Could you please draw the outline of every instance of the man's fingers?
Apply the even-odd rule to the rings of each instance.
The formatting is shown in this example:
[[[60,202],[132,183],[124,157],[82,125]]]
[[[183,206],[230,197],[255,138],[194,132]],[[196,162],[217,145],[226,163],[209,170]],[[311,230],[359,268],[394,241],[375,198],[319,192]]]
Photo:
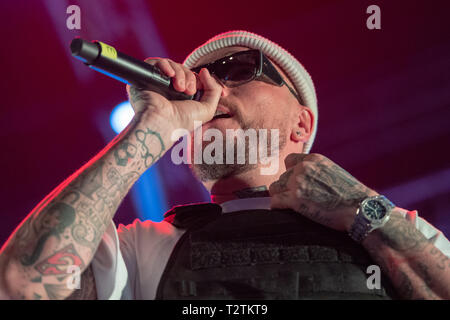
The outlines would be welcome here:
[[[272,196],[280,193],[286,191],[286,188],[282,186],[282,185],[278,179],[277,181],[273,182],[269,187],[269,194]]]
[[[173,78],[173,85],[176,91],[184,92],[189,95],[193,95],[199,89],[201,89],[197,87],[198,82],[194,73],[183,65],[166,58],[149,58],[144,61],[147,63],[153,65],[157,67],[167,76]]]
[[[284,161],[285,163],[286,169],[288,169],[294,166],[304,160],[308,155],[309,154],[299,153],[291,153],[286,157]]]
[[[196,79],[196,91],[201,90],[205,89],[204,88],[203,83],[201,82],[199,74],[194,73],[194,75]]]
[[[169,77],[173,77],[175,76],[175,72],[171,65],[170,64],[167,59],[156,57],[151,57],[146,59],[143,61],[158,68],[162,71],[163,74]]]
[[[186,83],[186,89],[185,93],[189,95],[193,95],[197,90],[197,80],[195,74],[187,68],[183,67],[185,69]]]
[[[215,110],[217,107],[222,92],[222,88],[220,84],[212,77],[207,69],[204,68],[200,70],[199,76],[202,83],[204,92],[202,97],[200,101],[201,102],[207,105]]]
[[[272,183],[269,187],[269,193],[272,195],[280,193],[288,190],[288,184],[291,177],[294,173],[294,169],[290,169],[285,172],[280,176],[278,180]]]
[[[174,70],[175,72],[175,76],[174,87],[177,91],[184,92],[186,89],[186,75],[184,70],[181,65],[176,63],[172,61],[169,61],[169,62],[171,66]]]
[[[168,58],[169,63],[175,71],[175,82],[176,86],[174,85],[176,89],[189,95],[193,95],[197,90],[196,86],[197,82],[196,78],[193,72],[186,67],[173,61]]]
[[[167,59],[160,59],[156,64],[157,67],[166,75],[170,77],[174,77],[176,74],[175,70],[174,69],[171,65]]]

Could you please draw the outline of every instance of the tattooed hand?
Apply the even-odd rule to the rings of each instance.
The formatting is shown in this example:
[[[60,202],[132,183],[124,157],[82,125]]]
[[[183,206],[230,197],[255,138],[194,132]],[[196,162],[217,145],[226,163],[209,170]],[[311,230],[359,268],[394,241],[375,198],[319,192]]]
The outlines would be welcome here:
[[[203,90],[203,94],[200,101],[187,100],[181,101],[170,101],[161,95],[155,92],[145,90],[141,90],[132,86],[127,86],[128,96],[139,121],[144,123],[148,120],[157,115],[173,127],[173,129],[183,128],[192,131],[194,128],[194,121],[199,121],[206,122],[212,119],[217,108],[222,90],[221,86],[209,73],[206,69],[202,69],[197,78],[194,73],[182,65],[174,62],[169,59],[152,58],[145,61],[145,62],[156,66],[166,75],[171,78],[175,90],[192,95],[198,90]]]
[[[289,154],[285,160],[287,171],[280,176],[279,180],[270,185],[271,203],[271,208],[290,208],[316,222],[339,231],[349,231],[352,224],[360,201],[369,196],[377,195],[377,193],[359,182],[346,171],[324,156],[317,154]]]

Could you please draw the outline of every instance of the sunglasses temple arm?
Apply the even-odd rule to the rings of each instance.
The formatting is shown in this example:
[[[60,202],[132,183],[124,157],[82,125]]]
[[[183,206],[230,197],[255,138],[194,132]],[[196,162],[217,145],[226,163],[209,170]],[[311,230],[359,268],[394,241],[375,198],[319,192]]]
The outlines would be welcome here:
[[[289,90],[300,103],[302,105],[304,105],[302,100],[301,98],[293,88],[286,83],[287,82],[283,80],[284,84],[286,85]]]

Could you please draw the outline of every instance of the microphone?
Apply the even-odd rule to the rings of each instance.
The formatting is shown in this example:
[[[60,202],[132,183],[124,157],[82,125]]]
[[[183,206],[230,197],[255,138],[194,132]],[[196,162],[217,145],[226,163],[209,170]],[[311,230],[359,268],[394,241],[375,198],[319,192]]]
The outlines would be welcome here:
[[[199,100],[202,94],[201,90],[197,91],[195,95],[188,95],[182,92],[176,91],[170,78],[163,74],[159,68],[122,53],[118,51],[113,47],[99,41],[94,41],[90,42],[79,38],[74,38],[70,45],[72,56],[82,61],[89,67],[110,77],[141,89],[153,91],[158,93],[170,100]]]

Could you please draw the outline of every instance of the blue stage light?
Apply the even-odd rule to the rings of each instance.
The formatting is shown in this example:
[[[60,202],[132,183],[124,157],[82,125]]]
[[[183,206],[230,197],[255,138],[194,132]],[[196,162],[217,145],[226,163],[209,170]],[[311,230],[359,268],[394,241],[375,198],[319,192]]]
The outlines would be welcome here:
[[[132,119],[134,115],[134,111],[129,101],[126,101],[119,104],[115,107],[111,113],[110,118],[110,123],[112,128],[116,133],[120,133],[129,123]]]

